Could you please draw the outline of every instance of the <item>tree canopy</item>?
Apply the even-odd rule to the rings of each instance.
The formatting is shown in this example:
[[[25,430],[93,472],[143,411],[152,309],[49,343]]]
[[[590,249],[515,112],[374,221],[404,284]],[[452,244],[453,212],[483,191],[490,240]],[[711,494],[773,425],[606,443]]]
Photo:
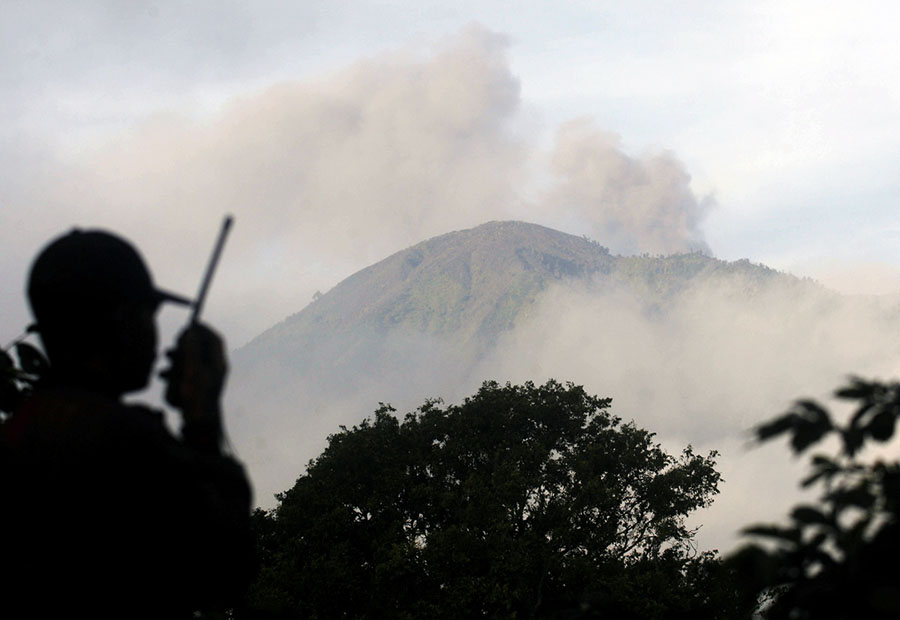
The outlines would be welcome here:
[[[608,413],[610,400],[588,395],[581,387],[550,381],[543,386],[488,383],[460,405],[446,406],[432,399],[400,420],[391,407],[382,405],[372,418],[330,436],[327,448],[287,492],[273,511],[254,514],[262,568],[250,596],[252,607],[285,617],[326,618],[457,618],[464,617],[521,618],[706,618],[735,616],[729,582],[713,553],[697,553],[685,516],[711,503],[721,478],[714,468],[716,454],[698,455],[688,446],[677,456],[668,455],[649,433]]]

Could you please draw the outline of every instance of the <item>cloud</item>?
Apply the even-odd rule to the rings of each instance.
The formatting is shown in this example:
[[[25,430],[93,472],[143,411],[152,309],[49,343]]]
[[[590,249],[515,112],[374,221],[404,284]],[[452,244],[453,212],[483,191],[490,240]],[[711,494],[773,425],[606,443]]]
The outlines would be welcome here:
[[[399,51],[364,59],[334,74],[315,80],[286,82],[231,100],[212,118],[199,119],[164,110],[95,149],[86,149],[34,176],[17,206],[40,205],[44,219],[62,231],[73,225],[106,227],[123,233],[142,247],[160,282],[187,293],[195,288],[220,216],[233,212],[236,224],[208,309],[241,343],[306,304],[314,292],[387,255],[429,237],[496,219],[527,219],[590,235],[621,252],[669,252],[704,246],[699,229],[704,204],[691,193],[688,174],[670,153],[634,158],[623,153],[615,138],[582,120],[561,127],[551,160],[530,137],[515,130],[521,87],[509,67],[506,38],[474,24],[438,44],[428,55]],[[48,237],[25,236],[35,249]],[[535,178],[544,179],[539,194],[534,195]]]
[[[104,147],[73,159],[31,197],[63,229],[73,224],[98,225],[122,231],[154,257],[154,267],[171,287],[191,290],[220,214],[234,213],[238,222],[226,257],[241,257],[231,263],[223,302],[245,310],[244,299],[274,294],[277,303],[261,302],[251,326],[257,332],[303,306],[313,292],[395,250],[452,229],[472,226],[492,217],[511,217],[523,173],[523,147],[508,135],[507,125],[517,110],[519,85],[506,64],[504,37],[472,25],[425,59],[400,52],[363,60],[336,75],[318,81],[286,83],[230,102],[215,118],[202,122],[172,113],[159,113]],[[337,265],[336,270],[316,275],[323,265]],[[283,293],[302,289],[302,298]]]
[[[631,254],[646,252],[654,254],[668,254],[698,250],[709,251],[699,226],[712,203],[711,198],[699,199],[691,190],[690,177],[672,153],[666,152],[635,158],[623,153],[618,136],[598,129],[589,119],[569,121],[559,128],[550,167],[556,181],[543,198],[539,209],[548,213],[560,213],[565,217],[575,217],[589,225],[592,236],[616,253]]]
[[[900,344],[888,335],[896,331],[897,309],[889,300],[842,297],[807,281],[786,279],[766,282],[736,275],[698,278],[680,295],[656,298],[628,287],[606,287],[599,296],[597,287],[561,286],[546,291],[528,317],[520,321],[472,375],[516,382],[554,378],[582,383],[590,393],[613,397],[613,412],[654,432],[668,449],[677,450],[691,442],[697,450],[718,450],[725,483],[713,509],[696,517],[705,526],[699,539],[705,547],[731,548],[739,529],[754,521],[778,521],[798,499],[797,484],[801,463],[791,458],[786,445],[749,450],[747,433],[752,427],[785,411],[796,398],[826,399],[851,374],[885,379],[900,373]]]
[[[795,261],[792,271],[796,273],[805,273],[832,289],[850,295],[896,295],[900,288],[900,268],[886,263],[855,260],[830,258],[815,260]]]

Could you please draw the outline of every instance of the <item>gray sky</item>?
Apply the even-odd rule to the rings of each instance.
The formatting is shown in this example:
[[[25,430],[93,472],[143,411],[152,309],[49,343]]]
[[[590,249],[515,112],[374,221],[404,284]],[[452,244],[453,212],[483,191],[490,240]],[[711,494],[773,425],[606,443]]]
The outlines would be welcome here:
[[[900,238],[895,203],[900,175],[900,116],[895,114],[900,80],[900,46],[891,30],[900,9],[890,2],[555,2],[327,2],[32,2],[2,0],[0,27],[0,164],[0,232],[4,256],[1,337],[8,342],[28,319],[20,295],[28,262],[44,240],[74,225],[109,227],[127,234],[144,250],[161,284],[190,293],[195,287],[222,213],[232,210],[239,218],[208,311],[237,346],[353,271],[428,236],[498,218],[528,219],[593,237],[623,251],[667,251],[702,244],[726,260],[746,257],[851,290],[890,292],[900,287]],[[618,214],[599,213],[597,201],[619,208]],[[653,196],[635,193],[649,183]],[[663,218],[651,235],[651,218]]]

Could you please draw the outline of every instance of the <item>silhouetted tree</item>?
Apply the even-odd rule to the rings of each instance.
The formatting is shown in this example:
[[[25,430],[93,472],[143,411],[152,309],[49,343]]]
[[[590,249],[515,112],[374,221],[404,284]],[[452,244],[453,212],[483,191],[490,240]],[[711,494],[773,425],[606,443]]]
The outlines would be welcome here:
[[[649,433],[607,412],[611,400],[590,396],[580,387],[551,381],[542,386],[487,383],[462,405],[443,407],[439,401],[429,401],[400,421],[390,406],[382,406],[372,419],[330,436],[326,450],[268,514],[258,510],[254,517],[260,549],[261,573],[250,594],[253,607],[286,617],[323,618],[600,618],[729,618],[737,616],[729,578],[713,553],[698,553],[692,543],[694,531],[685,525],[684,516],[711,503],[721,477],[714,469],[716,453],[701,457],[688,447],[676,458],[665,453]]]
[[[900,544],[898,513],[900,506],[900,463],[863,456],[865,444],[870,441],[882,443],[892,438],[900,408],[900,384],[871,382],[856,379],[835,393],[838,398],[856,402],[855,411],[845,426],[835,423],[827,410],[815,401],[799,401],[789,412],[757,428],[756,435],[761,442],[787,434],[794,452],[800,455],[829,436],[839,440],[835,454],[819,453],[811,456],[809,476],[801,482],[803,487],[816,486],[822,490],[818,502],[793,508],[788,526],[760,525],[746,529],[747,534],[765,539],[768,545],[750,544],[728,559],[740,578],[746,603],[761,602],[763,617],[774,619],[828,618],[833,619],[883,619],[900,617],[900,565],[897,560]]]

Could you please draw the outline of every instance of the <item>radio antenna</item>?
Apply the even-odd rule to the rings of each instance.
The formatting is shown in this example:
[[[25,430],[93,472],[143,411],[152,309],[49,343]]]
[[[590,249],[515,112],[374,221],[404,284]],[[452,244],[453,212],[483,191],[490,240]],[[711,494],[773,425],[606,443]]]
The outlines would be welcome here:
[[[203,279],[195,301],[193,305],[193,310],[190,319],[192,325],[198,321],[214,273],[223,247],[233,222],[233,217],[227,214],[224,219],[215,245]]]

